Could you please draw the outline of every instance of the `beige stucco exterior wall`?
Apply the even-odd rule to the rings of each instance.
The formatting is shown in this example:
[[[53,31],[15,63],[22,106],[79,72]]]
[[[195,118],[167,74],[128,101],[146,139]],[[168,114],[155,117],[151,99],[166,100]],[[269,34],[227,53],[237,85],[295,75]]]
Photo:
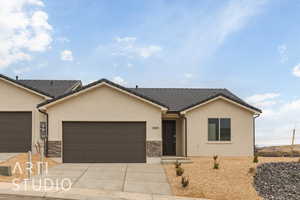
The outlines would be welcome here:
[[[161,109],[129,95],[104,85],[98,87],[74,97],[61,102],[52,106],[47,109],[47,113],[49,114],[49,141],[62,141],[62,122],[65,121],[146,121],[146,141],[162,141],[161,128]]]
[[[188,144],[187,146],[188,156],[211,156],[215,154],[223,156],[249,156],[253,155],[253,113],[236,105],[220,99],[199,107],[186,113],[188,133]],[[231,118],[231,142],[208,142],[208,118]]]
[[[41,121],[45,121],[45,117],[37,110],[36,105],[46,100],[42,97],[25,90],[14,85],[8,82],[1,79],[0,80],[0,112],[7,111],[31,111],[32,113],[32,150],[35,151],[34,145],[39,139],[39,122]]]

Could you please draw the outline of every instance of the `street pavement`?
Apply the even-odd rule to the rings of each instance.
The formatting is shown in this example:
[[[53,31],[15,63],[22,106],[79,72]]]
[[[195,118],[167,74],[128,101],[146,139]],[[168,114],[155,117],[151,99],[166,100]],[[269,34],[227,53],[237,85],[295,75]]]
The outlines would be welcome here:
[[[65,199],[49,198],[38,197],[22,196],[8,195],[4,195],[0,194],[0,200],[63,200]]]

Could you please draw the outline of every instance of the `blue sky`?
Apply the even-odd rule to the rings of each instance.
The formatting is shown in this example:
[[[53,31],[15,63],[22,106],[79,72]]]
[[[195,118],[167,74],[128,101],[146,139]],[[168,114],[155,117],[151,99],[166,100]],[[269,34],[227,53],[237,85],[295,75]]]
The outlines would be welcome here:
[[[80,79],[86,83],[105,77],[127,86],[139,85],[143,87],[208,87],[227,88],[254,105],[263,109],[264,113],[257,121],[257,139],[259,144],[285,144],[290,143],[291,130],[295,127],[300,131],[300,54],[300,29],[299,25],[300,15],[300,1],[292,0],[240,0],[214,1],[208,0],[164,1],[160,0],[148,1],[130,0],[126,1],[58,0],[45,1],[39,0],[14,0],[7,2],[1,2],[0,16],[0,73],[13,77],[17,75],[21,78],[48,79]],[[300,144],[300,133],[296,141]]]

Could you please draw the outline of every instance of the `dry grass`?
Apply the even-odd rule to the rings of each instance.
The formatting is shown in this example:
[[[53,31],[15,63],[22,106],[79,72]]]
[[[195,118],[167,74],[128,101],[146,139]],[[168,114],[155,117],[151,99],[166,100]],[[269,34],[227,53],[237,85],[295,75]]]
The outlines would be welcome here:
[[[271,152],[275,151],[288,152],[292,151],[292,150],[300,152],[300,144],[295,144],[297,145],[290,145],[274,146],[263,147],[258,151],[265,152]]]
[[[0,182],[10,182],[14,179],[17,179],[22,180],[26,178],[27,178],[26,165],[26,164],[28,157],[26,153],[22,153],[3,162],[0,162],[0,166],[11,166],[12,170],[13,170],[17,162],[19,162],[23,173],[19,173],[21,172],[18,170],[16,170],[16,173],[11,176],[0,176]],[[37,174],[37,165],[36,163],[40,161],[40,157],[39,154],[36,154],[32,156],[33,171],[33,175]],[[48,168],[52,167],[53,166],[58,165],[58,163],[48,158],[45,158],[45,162],[49,163],[48,164]]]
[[[297,145],[290,145],[274,146],[270,146],[257,148],[257,152],[259,156],[270,157],[295,157],[300,156],[300,146],[299,144]]]
[[[254,157],[223,157],[219,158],[220,165],[220,169],[216,170],[213,169],[213,157],[196,157],[192,159],[194,163],[188,164],[184,164],[181,166],[185,169],[184,176],[189,176],[190,182],[188,187],[184,189],[181,186],[181,177],[176,177],[174,165],[168,164],[164,165],[166,173],[172,188],[172,190],[175,195],[182,196],[204,198],[219,200],[256,200],[261,199],[257,194],[252,184],[253,182],[253,174],[249,174],[249,168],[257,166],[252,162]],[[259,157],[259,163],[257,164],[268,162],[284,162],[297,161],[299,158],[283,158],[278,157],[274,158],[268,157]]]

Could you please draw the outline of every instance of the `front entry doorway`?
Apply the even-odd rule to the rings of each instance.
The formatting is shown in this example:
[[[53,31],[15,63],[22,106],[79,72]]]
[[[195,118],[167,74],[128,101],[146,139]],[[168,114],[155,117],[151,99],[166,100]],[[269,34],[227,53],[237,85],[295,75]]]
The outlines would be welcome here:
[[[163,144],[163,156],[176,156],[176,121],[174,120],[163,120],[162,122],[162,126]]]

